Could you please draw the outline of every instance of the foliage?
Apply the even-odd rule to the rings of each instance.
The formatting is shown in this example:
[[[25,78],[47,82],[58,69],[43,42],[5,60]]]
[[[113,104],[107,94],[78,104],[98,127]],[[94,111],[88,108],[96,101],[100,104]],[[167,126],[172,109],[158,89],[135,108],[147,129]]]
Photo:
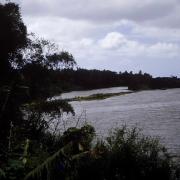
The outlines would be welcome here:
[[[36,111],[40,113],[45,113],[50,114],[50,113],[54,114],[61,115],[61,112],[71,113],[74,114],[74,111],[71,105],[66,102],[68,101],[62,100],[53,100],[49,101],[42,101],[34,102],[29,104],[25,104],[24,107],[31,111]]]
[[[56,44],[44,39],[36,38],[34,34],[31,34],[31,36],[29,36],[29,41],[28,45],[25,50],[24,48],[23,54],[24,62],[23,66],[31,64],[32,65],[38,65],[45,68],[50,69],[56,69],[73,68],[73,67],[76,63],[73,56],[68,52],[66,51],[59,51],[58,47]]]
[[[83,154],[80,154],[85,151],[89,150],[90,146],[90,144],[94,136],[94,128],[91,126],[87,125],[79,129],[75,128],[71,128],[67,130],[61,138],[62,144],[63,147],[61,148],[51,156],[46,159],[41,165],[39,165],[27,175],[25,179],[50,179],[61,178],[66,179],[67,177],[65,176],[70,176],[70,169],[72,165],[72,159],[76,159]]]
[[[27,175],[25,178],[25,180],[32,179],[49,179],[49,180],[53,178],[53,176],[57,176],[53,173],[51,172],[56,168],[57,164],[60,166],[62,172],[64,170],[64,166],[67,166],[69,159],[64,153],[68,151],[67,150],[70,146],[71,148],[71,144],[68,144],[68,145],[64,147],[59,150],[54,154],[45,160],[45,162],[44,162],[29,173]]]
[[[73,56],[67,52],[59,52],[55,45],[49,41],[36,39],[32,40],[27,36],[26,27],[22,21],[21,15],[18,4],[13,3],[7,3],[3,4],[0,4],[0,15],[2,26],[0,30],[0,36],[2,40],[0,48],[0,137],[1,135],[0,143],[7,148],[9,145],[9,151],[13,140],[15,144],[17,137],[20,137],[21,133],[25,134],[24,130],[28,128],[29,124],[32,119],[26,120],[23,118],[22,108],[24,104],[35,103],[38,113],[35,114],[39,116],[39,121],[44,123],[42,116],[43,111],[46,113],[53,112],[57,114],[57,111],[73,112],[72,107],[68,103],[57,101],[46,102],[47,97],[49,97],[49,88],[51,84],[48,78],[48,71],[53,70],[53,68],[68,68],[72,68],[75,63]],[[33,78],[31,78],[35,69],[40,73]],[[23,74],[24,70],[28,66],[29,68],[28,74]],[[35,65],[38,69],[32,67]],[[60,67],[61,63],[63,67]],[[38,102],[34,102],[37,100],[38,98]],[[31,110],[29,105],[29,111]]]
[[[75,128],[68,129],[60,139],[61,143],[59,150],[45,160],[44,162],[28,173],[25,179],[44,179],[70,179],[74,180],[87,179],[100,179],[126,179],[124,180],[139,179],[145,180],[152,179],[160,179],[175,180],[180,178],[178,173],[179,171],[178,165],[174,164],[166,150],[163,146],[159,144],[158,140],[150,137],[143,136],[137,128],[131,129],[124,127],[113,130],[106,140],[99,140],[93,146],[92,142],[94,135],[94,130],[91,126],[87,125],[79,129]]]
[[[0,179],[5,179],[6,178],[5,173],[1,168],[0,170]]]
[[[54,96],[55,91],[57,91],[59,95],[61,93],[61,89],[59,88],[57,83],[54,83],[55,79],[54,74],[55,70],[60,70],[64,69],[73,68],[76,64],[74,58],[69,52],[63,51],[60,52],[58,48],[55,44],[43,39],[33,38],[30,37],[30,39],[29,43],[27,47],[23,52],[23,56],[24,62],[20,68],[20,71],[24,77],[25,84],[29,87],[29,91],[31,98],[36,99],[40,99],[44,98],[45,99],[51,96]]]
[[[54,94],[57,94],[56,87],[60,87],[64,91],[78,90],[82,90],[102,88],[112,87],[123,86],[127,86],[131,90],[138,90],[157,89],[176,88],[180,88],[180,78],[174,77],[159,77],[155,78],[150,75],[146,73],[142,73],[141,70],[139,73],[127,72],[128,71],[116,73],[118,72],[116,72],[105,70],[95,70],[97,69],[90,70],[78,68],[79,69],[73,70],[75,69],[68,69],[52,71],[50,73],[53,80],[52,83],[52,87],[54,87]]]
[[[137,179],[141,179],[145,180],[152,179],[167,179],[167,180],[180,178],[177,174],[178,170],[178,166],[174,165],[164,147],[160,145],[157,139],[155,139],[141,135],[136,128],[130,130],[130,129],[124,127],[115,129],[108,138],[104,141],[98,142],[94,148],[91,156],[87,156],[82,158],[76,166],[78,173],[76,179],[80,180],[81,179],[122,179],[126,180]]]
[[[22,21],[21,15],[19,11],[19,7],[17,4],[13,3],[1,4],[0,2],[0,22],[1,26],[0,31],[0,42],[1,40],[0,47],[0,84],[9,82],[12,78],[10,75],[11,73],[13,64],[16,63],[18,64],[22,62],[22,60],[21,49],[26,47],[27,43],[27,36],[26,27]]]
[[[7,179],[22,179],[27,170],[28,170],[26,166],[31,169],[37,162],[42,162],[49,152],[44,150],[38,157],[37,154],[43,149],[38,145],[44,142],[40,139],[45,135],[49,125],[43,115],[48,113],[52,118],[56,115],[60,116],[63,111],[70,113],[74,113],[72,107],[67,102],[61,101],[47,101],[48,94],[47,92],[50,85],[50,79],[46,78],[41,84],[43,78],[42,74],[36,74],[37,76],[33,79],[28,80],[28,75],[23,74],[25,68],[29,67],[29,75],[33,74],[35,69],[40,73],[43,68],[44,77],[48,77],[48,72],[56,68],[71,68],[75,63],[73,56],[70,53],[66,52],[52,51],[55,45],[45,40],[32,40],[27,36],[26,27],[22,21],[21,14],[19,10],[19,6],[17,4],[8,2],[4,4],[0,4],[0,22],[2,26],[0,29],[0,37],[1,41],[0,50],[0,164],[1,172],[0,170],[1,177],[7,177]],[[30,167],[28,164],[28,149],[32,150],[34,157]],[[36,85],[34,89],[33,83]],[[33,68],[34,66],[39,68]]]
[[[1,3],[0,6],[0,13],[1,23],[0,36],[2,41],[1,42],[1,47],[0,45],[1,50],[5,50],[0,52],[4,54],[4,56],[2,57],[9,55],[9,57],[11,53],[14,53],[19,49],[25,46],[27,42],[26,33],[26,27],[22,21],[21,15],[19,10],[19,6],[17,4],[13,3],[9,3],[2,5]]]

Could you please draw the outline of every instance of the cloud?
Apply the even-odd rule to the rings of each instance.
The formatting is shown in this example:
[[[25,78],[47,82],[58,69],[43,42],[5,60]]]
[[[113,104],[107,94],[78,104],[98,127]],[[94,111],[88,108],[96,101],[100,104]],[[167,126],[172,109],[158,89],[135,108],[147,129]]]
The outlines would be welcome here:
[[[176,2],[176,6],[170,11],[170,8],[169,10],[169,14],[168,12],[165,16],[157,18],[158,19],[152,19],[146,22],[146,24],[150,24],[156,26],[165,28],[169,27],[167,28],[173,28],[175,29],[180,28],[180,22],[179,24],[180,20],[180,0],[177,4]]]
[[[174,58],[179,56],[180,48],[180,46],[176,45],[178,44],[167,43],[160,42],[155,44],[154,44],[148,47],[148,53],[152,56],[166,56],[167,59],[167,56],[171,58]]]
[[[39,36],[48,39],[57,43],[61,49],[70,51],[74,56],[79,66],[86,68],[90,68],[107,69],[119,71],[131,70],[136,71],[142,70],[153,74],[154,75],[179,75],[180,59],[180,0],[145,0],[141,1],[137,0],[68,0],[13,0],[19,3],[23,13],[23,18],[28,28],[28,32],[33,32]]]
[[[121,34],[117,32],[110,32],[112,33],[108,33],[104,39],[103,39],[99,42],[101,47],[107,49],[112,49],[117,48],[121,46],[126,46],[128,42],[126,38]]]
[[[89,38],[84,38],[80,41],[80,45],[83,47],[86,47],[93,46],[93,40]]]
[[[108,69],[117,71],[132,70],[136,72],[140,70],[150,73],[156,76],[161,75],[170,75],[174,74],[178,75],[179,72],[177,66],[180,65],[179,56],[180,49],[179,45],[174,43],[158,42],[150,44],[146,44],[138,41],[133,40],[126,36],[117,32],[109,32],[103,37],[96,40],[91,38],[90,42],[94,42],[82,47],[81,43],[83,40],[78,43],[77,41],[73,43],[71,47],[69,47],[75,56],[78,63],[82,66],[80,67],[89,68]]]
[[[104,0],[85,0],[87,1],[81,0],[63,0],[59,1],[55,0],[16,0],[16,2],[20,3],[23,8],[23,13],[28,16],[57,16],[63,18],[73,19],[78,20],[86,20],[94,22],[106,22],[108,21],[113,22],[125,19],[131,20],[137,22],[147,22],[151,24],[157,24],[161,19],[164,20],[163,24],[167,26],[172,22],[175,24],[179,24],[178,22],[179,18],[174,18],[174,14],[179,15],[180,4],[178,0],[145,0],[141,1],[137,0],[110,0],[112,1]]]
[[[25,17],[24,19],[26,23],[27,25],[28,23],[28,31],[30,32],[34,32],[38,35],[45,38],[52,40],[58,43],[62,42],[66,42],[65,41],[70,43],[71,41],[78,40],[83,37],[88,36],[89,32],[95,27],[92,24],[84,21],[75,21],[68,19],[56,17],[52,17],[50,16],[48,17]]]
[[[99,40],[99,44],[101,48],[107,50],[107,49],[115,51],[117,51],[127,57],[130,56],[128,57],[136,56],[140,54],[146,56],[156,57],[167,56],[172,57],[179,56],[180,48],[180,47],[177,43],[160,42],[149,44],[145,44],[145,43],[129,39],[122,34],[117,32],[111,32],[107,34],[103,39]]]

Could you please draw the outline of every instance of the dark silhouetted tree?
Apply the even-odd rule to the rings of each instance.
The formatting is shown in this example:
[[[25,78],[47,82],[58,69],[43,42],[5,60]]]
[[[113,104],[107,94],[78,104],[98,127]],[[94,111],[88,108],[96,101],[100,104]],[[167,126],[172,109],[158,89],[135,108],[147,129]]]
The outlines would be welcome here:
[[[11,77],[12,69],[13,64],[20,64],[22,60],[22,56],[20,52],[22,48],[25,48],[27,44],[27,34],[26,27],[23,22],[21,16],[18,5],[14,3],[9,3],[5,4],[0,4],[0,55],[0,83],[5,82],[7,83]]]

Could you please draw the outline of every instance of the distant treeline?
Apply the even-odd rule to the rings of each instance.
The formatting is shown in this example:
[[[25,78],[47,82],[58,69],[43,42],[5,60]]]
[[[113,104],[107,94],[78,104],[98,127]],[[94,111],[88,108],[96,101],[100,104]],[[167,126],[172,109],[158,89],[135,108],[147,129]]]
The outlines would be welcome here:
[[[41,66],[33,64],[25,66],[22,70],[28,87],[30,87],[31,94],[33,94],[33,91],[36,92],[35,96],[40,96],[42,90],[43,93],[46,88],[47,96],[52,96],[60,93],[65,91],[78,90],[83,90],[101,88],[113,87],[118,86],[127,86],[131,90],[159,89],[174,88],[180,88],[180,78],[174,77],[159,77],[153,78],[150,74],[144,73],[140,70],[138,73],[128,72],[127,71],[123,72],[119,72],[119,73],[107,70],[91,70],[83,69],[79,68],[75,70],[71,69],[55,70],[52,69],[50,70]]]
[[[134,90],[149,89],[176,88],[180,87],[180,79],[176,77],[161,77],[153,78],[150,74],[144,73],[143,74],[141,70],[137,73],[133,73],[132,71],[128,72],[127,71],[123,72],[119,72],[119,73],[107,70],[95,70],[80,69],[74,70],[70,69],[72,70],[64,70],[60,72],[59,73],[59,78],[60,78],[62,82],[71,84],[80,88],[85,89],[104,88],[108,87],[121,86],[128,86],[129,89]]]

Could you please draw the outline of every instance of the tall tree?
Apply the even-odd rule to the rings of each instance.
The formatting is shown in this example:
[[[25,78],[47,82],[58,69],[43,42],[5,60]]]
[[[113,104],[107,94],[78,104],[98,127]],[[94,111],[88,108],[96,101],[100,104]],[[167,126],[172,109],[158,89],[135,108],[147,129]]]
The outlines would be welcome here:
[[[27,34],[26,27],[23,22],[21,16],[18,5],[14,3],[8,3],[4,4],[0,4],[0,61],[0,134],[1,138],[5,140],[7,145],[7,138],[10,134],[12,121],[14,121],[14,124],[18,123],[20,119],[21,114],[19,110],[19,106],[21,103],[21,99],[17,98],[17,90],[18,88],[16,83],[17,79],[17,73],[13,69],[14,63],[20,63],[22,60],[21,50],[27,46]]]
[[[5,145],[7,150],[7,146],[8,144],[10,149],[12,133],[16,129],[16,135],[22,133],[21,129],[25,131],[29,129],[30,123],[24,119],[22,112],[22,104],[30,102],[28,101],[33,99],[29,96],[29,100],[25,99],[26,94],[25,90],[29,89],[33,89],[34,94],[40,95],[39,89],[43,89],[40,94],[47,94],[48,89],[43,87],[51,86],[49,85],[50,80],[47,81],[48,74],[48,70],[58,68],[62,65],[62,68],[73,66],[75,62],[73,56],[67,52],[58,52],[54,44],[50,43],[49,41],[36,39],[30,40],[27,35],[26,27],[23,22],[21,16],[20,10],[18,5],[14,3],[9,3],[5,4],[0,4],[0,72],[0,148]],[[46,103],[44,100],[45,105],[42,102],[37,105],[45,107],[46,112],[50,113],[51,110],[56,109],[58,113],[65,110],[64,106],[68,107],[71,112],[73,111],[71,107],[66,103],[50,103],[52,102]],[[35,89],[33,86],[27,87],[24,86],[28,76],[23,77],[23,69],[28,66],[29,68],[29,75],[33,75],[34,69],[39,70],[35,79],[30,80],[30,84],[26,83],[27,85],[31,85],[36,84]],[[38,113],[38,118],[35,123],[41,122],[41,117]],[[42,99],[43,95],[39,100],[43,101],[46,97]],[[36,107],[35,111],[36,110],[41,107]],[[43,83],[39,83],[43,80]],[[43,70],[43,73],[40,71]]]
[[[22,59],[22,56],[20,52],[22,48],[25,48],[27,44],[27,32],[26,27],[23,22],[21,16],[18,5],[14,3],[9,3],[5,4],[0,4],[0,55],[0,79],[2,84],[3,80],[6,81],[10,78],[10,74],[12,69],[12,66],[15,61],[19,63]]]

